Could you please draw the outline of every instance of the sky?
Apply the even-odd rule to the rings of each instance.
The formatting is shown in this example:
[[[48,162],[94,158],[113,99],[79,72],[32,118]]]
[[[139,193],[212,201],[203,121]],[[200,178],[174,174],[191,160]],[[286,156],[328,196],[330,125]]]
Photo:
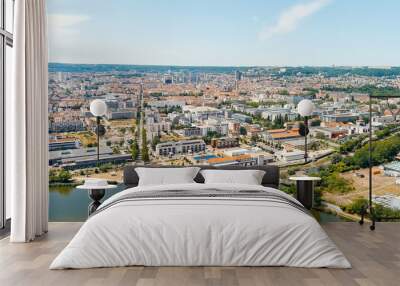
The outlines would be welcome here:
[[[47,0],[49,32],[49,54],[51,62],[99,64],[181,65],[204,66],[343,66],[400,66],[400,1],[394,0],[212,0]]]

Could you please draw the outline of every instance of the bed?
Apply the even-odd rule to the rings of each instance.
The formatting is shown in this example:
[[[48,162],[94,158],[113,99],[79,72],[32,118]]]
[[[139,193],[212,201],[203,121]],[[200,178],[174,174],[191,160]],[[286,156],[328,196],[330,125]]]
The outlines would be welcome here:
[[[50,265],[50,269],[109,267],[141,265],[148,266],[272,266],[350,268],[350,263],[327,235],[318,223],[306,209],[292,197],[278,190],[279,180],[279,169],[273,166],[251,167],[265,171],[260,185],[229,183],[204,183],[204,179],[200,173],[196,175],[193,183],[138,186],[139,178],[134,166],[130,166],[124,169],[124,182],[127,188],[104,202],[99,208],[84,224],[72,240]],[[224,170],[238,168],[225,167]],[[205,170],[212,167],[200,167]]]

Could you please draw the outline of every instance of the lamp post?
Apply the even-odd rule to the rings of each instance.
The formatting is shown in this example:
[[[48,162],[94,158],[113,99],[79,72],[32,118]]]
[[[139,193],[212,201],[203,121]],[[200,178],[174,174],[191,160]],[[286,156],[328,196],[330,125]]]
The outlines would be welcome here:
[[[97,144],[97,164],[99,164],[100,147],[99,140],[100,136],[104,135],[105,133],[105,127],[100,124],[101,118],[101,117],[105,115],[107,111],[107,106],[106,104],[103,100],[97,99],[93,101],[92,101],[90,105],[90,109],[91,113],[96,117],[97,128],[96,126]]]
[[[298,105],[298,112],[300,115],[300,116],[304,117],[304,123],[305,127],[304,130],[304,134],[300,134],[303,135],[305,138],[305,152],[304,156],[305,162],[306,164],[308,160],[307,147],[307,136],[309,131],[308,126],[308,117],[311,116],[314,110],[314,105],[311,100],[305,99],[304,99],[300,101]]]

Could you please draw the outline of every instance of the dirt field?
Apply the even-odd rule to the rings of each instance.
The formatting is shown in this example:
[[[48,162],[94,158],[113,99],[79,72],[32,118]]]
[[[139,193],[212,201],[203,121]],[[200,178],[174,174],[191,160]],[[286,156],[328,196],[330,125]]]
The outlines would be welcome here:
[[[136,120],[132,119],[128,119],[130,120],[112,120],[107,122],[106,124],[108,127],[108,125],[114,128],[123,127],[129,128],[132,127],[136,127]]]
[[[102,173],[96,174],[94,173],[87,176],[75,175],[73,177],[74,180],[79,181],[83,181],[87,178],[97,178],[106,179],[109,181],[113,181],[122,182],[123,180],[123,170],[118,170],[114,171],[110,171],[106,173]]]
[[[352,201],[357,198],[362,197],[368,198],[368,193],[369,179],[368,175],[369,171],[368,169],[362,169],[360,170],[354,171],[341,174],[342,177],[348,180],[352,183],[356,190],[356,191],[346,194],[324,194],[324,197],[326,200],[341,206],[348,204]],[[383,171],[377,167],[373,169],[373,186],[373,195],[377,195],[392,194],[400,196],[400,185],[395,185],[396,177],[383,176]],[[364,175],[364,178],[355,175],[358,173]]]

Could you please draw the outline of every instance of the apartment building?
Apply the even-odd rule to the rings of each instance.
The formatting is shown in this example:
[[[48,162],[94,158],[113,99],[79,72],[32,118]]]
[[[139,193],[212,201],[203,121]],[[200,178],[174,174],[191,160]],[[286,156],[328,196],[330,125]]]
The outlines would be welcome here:
[[[275,143],[279,143],[287,140],[294,139],[298,139],[302,137],[299,133],[299,129],[298,128],[295,128],[291,129],[279,129],[267,130],[263,135],[265,141]]]
[[[239,138],[235,137],[223,137],[221,138],[213,138],[211,141],[211,146],[214,148],[230,148],[239,146]]]
[[[74,138],[50,138],[49,143],[49,151],[54,151],[70,149],[78,149],[80,146],[80,141]]]
[[[201,129],[198,127],[188,127],[176,131],[176,133],[177,133],[184,137],[198,137],[202,135]]]
[[[49,132],[52,133],[72,132],[84,131],[85,129],[84,123],[80,120],[65,120],[61,121],[53,121],[49,122]]]
[[[150,141],[155,137],[158,136],[159,138],[163,132],[167,133],[171,132],[171,126],[172,126],[171,122],[162,120],[161,122],[146,123],[146,128],[147,140]]]
[[[244,167],[259,166],[263,166],[267,165],[267,163],[273,161],[270,157],[262,155],[256,155],[244,154],[242,155],[232,156],[228,156],[213,158],[208,159],[207,162],[209,165],[217,167],[220,166],[240,166]]]
[[[111,111],[107,112],[106,116],[107,120],[115,120],[128,119],[132,119],[136,117],[136,112],[133,110],[120,110],[118,111]]]
[[[206,150],[206,145],[204,141],[202,140],[187,140],[183,141],[173,142],[168,142],[160,143],[156,145],[156,154],[162,156],[167,156],[171,155],[180,154],[193,153],[202,152]]]

